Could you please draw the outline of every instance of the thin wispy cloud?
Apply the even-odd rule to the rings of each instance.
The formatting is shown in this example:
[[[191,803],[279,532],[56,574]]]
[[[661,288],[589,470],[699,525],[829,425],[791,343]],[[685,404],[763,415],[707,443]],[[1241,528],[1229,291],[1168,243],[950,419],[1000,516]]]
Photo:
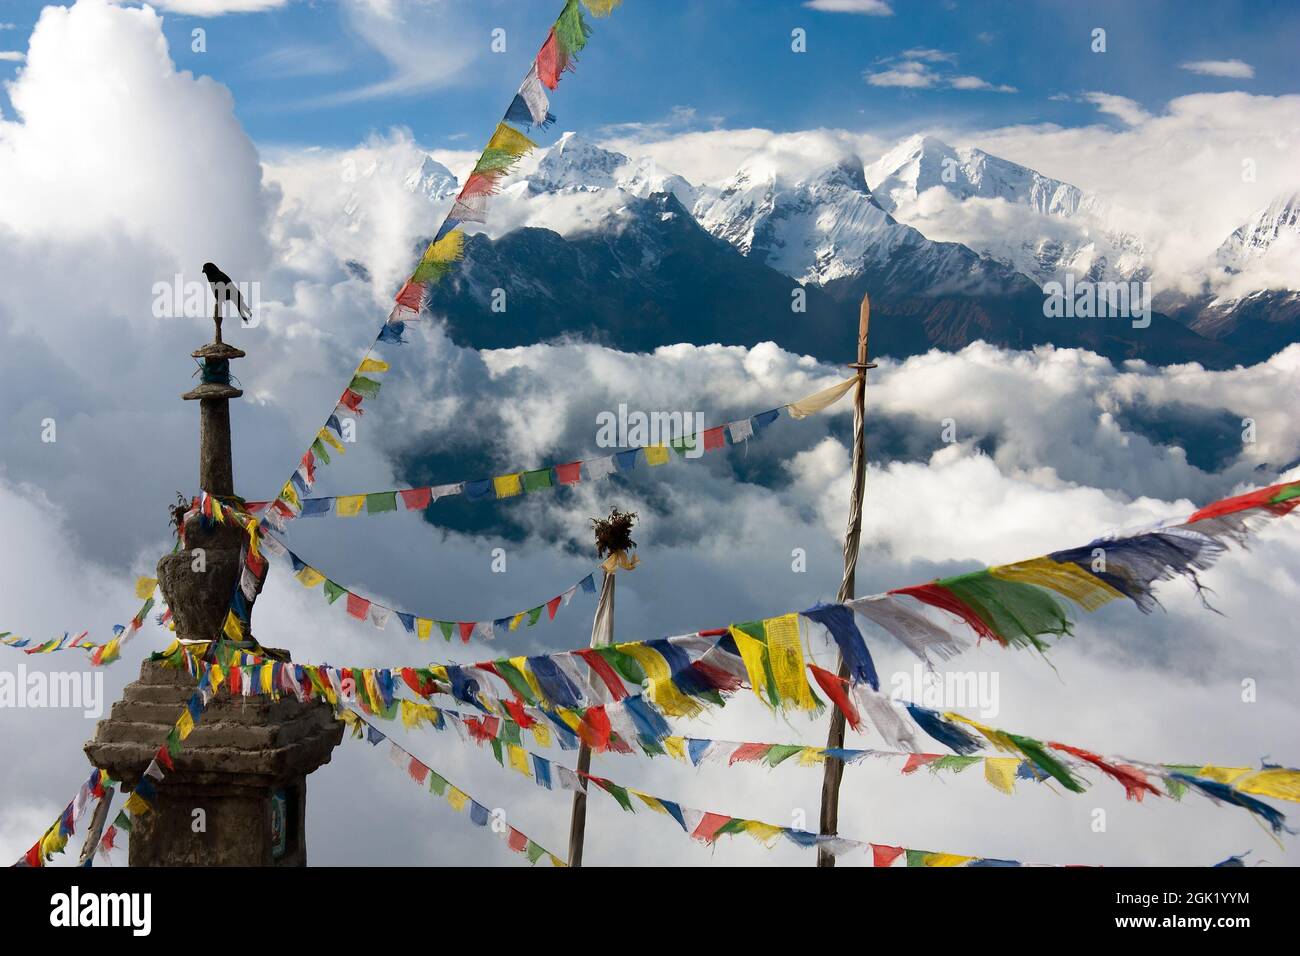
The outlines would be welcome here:
[[[349,65],[348,59],[335,49],[318,45],[301,44],[280,47],[249,62],[246,69],[261,76],[287,78],[331,75],[344,71]]]
[[[1255,73],[1253,66],[1239,59],[1209,60],[1191,61],[1180,64],[1180,68],[1186,71],[1201,75],[1224,78],[1243,79],[1250,79],[1254,77]]]
[[[974,75],[961,75],[946,68],[956,66],[958,58],[955,53],[932,48],[914,48],[877,62],[882,69],[864,71],[863,78],[870,85],[878,87],[891,87],[907,89],[949,89],[963,91],[982,91],[1004,93],[1016,93],[1018,88],[1005,84],[996,84]]]
[[[22,62],[25,58],[25,54],[20,51],[0,51],[0,62]]]
[[[152,5],[158,8],[177,13],[205,17],[215,17],[228,14],[247,13],[257,13],[279,8],[288,4],[291,0],[152,0]]]
[[[884,0],[806,0],[804,7],[824,12],[880,16],[892,16],[894,12],[889,3]]]

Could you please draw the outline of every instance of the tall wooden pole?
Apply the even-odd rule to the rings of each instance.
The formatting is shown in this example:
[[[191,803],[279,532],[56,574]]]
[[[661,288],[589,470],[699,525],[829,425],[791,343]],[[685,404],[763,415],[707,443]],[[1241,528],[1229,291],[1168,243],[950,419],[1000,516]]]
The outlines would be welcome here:
[[[114,793],[114,787],[106,786],[103,794],[96,806],[83,848],[77,865],[83,867],[89,866],[96,852]]]
[[[843,554],[844,571],[836,602],[843,603],[854,596],[856,568],[860,542],[865,476],[865,402],[866,370],[871,367],[868,357],[869,298],[865,293],[861,302],[856,364],[858,383],[854,393],[854,442],[852,456],[852,494]],[[844,767],[843,760],[829,756],[825,760],[820,823],[820,834],[833,835],[837,833],[839,793]],[[845,715],[837,708],[832,708],[827,749],[843,748],[845,733]],[[835,856],[819,845],[817,860],[818,867],[835,867]],[[837,676],[846,680],[849,674],[847,665],[841,654]]]
[[[584,842],[587,794],[585,788],[588,782],[585,775],[590,771],[591,749],[586,743],[581,743],[576,768],[583,789],[575,790],[572,807],[568,862],[570,867],[581,867]],[[605,571],[592,631],[591,647],[607,646],[613,643],[613,623],[615,600],[615,572]]]

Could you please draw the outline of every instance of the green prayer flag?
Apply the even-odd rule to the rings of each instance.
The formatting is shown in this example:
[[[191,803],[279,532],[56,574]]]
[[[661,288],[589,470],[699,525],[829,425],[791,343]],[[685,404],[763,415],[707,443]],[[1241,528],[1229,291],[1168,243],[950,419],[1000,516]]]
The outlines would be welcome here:
[[[764,762],[773,767],[777,766],[790,757],[802,751],[804,748],[798,745],[788,745],[776,744],[770,748],[764,758]]]
[[[396,511],[396,491],[367,494],[365,500],[367,514],[372,514]]]
[[[439,796],[443,796],[447,786],[447,781],[436,772],[431,770],[430,773],[430,780],[429,785],[430,791]]]
[[[524,491],[529,493],[552,488],[551,468],[546,468],[522,472],[521,479]]]
[[[511,744],[517,746],[522,746],[521,731],[520,725],[512,720],[503,719],[501,725],[499,736],[501,741],[507,744]]]
[[[502,741],[498,738],[495,737],[490,740],[490,744],[495,758],[500,765],[504,766],[502,747]]]
[[[527,844],[526,855],[531,864],[535,864],[539,858],[547,852],[545,849],[530,839]]]
[[[614,647],[607,646],[594,649],[622,678],[634,684],[641,684],[646,678],[644,671],[636,660]]]
[[[946,755],[930,764],[929,768],[933,774],[941,770],[950,770],[958,772],[975,763],[981,762],[982,758],[970,756]]]
[[[381,387],[380,383],[372,379],[358,375],[351,380],[348,387],[353,391],[365,397],[374,398],[378,393]]]
[[[598,783],[603,789],[616,799],[622,809],[628,812],[634,812],[630,797],[626,789],[607,780],[603,780]]]
[[[527,612],[529,616],[528,623],[530,627],[536,624],[540,617],[544,606],[537,606]]]
[[[725,823],[714,832],[714,840],[721,836],[731,834],[743,833],[745,829],[746,820],[739,818],[732,818]]]
[[[669,446],[680,456],[684,456],[688,450],[694,450],[696,442],[696,435],[691,435],[672,440]]]
[[[331,463],[331,460],[323,442],[318,438],[313,441],[311,446],[311,450],[320,461],[327,465]]]
[[[322,586],[327,599],[328,603],[332,604],[341,596],[347,592],[346,589],[327,579]]]
[[[454,623],[449,621],[437,621],[436,623],[446,641],[450,641],[453,635]]]
[[[924,867],[924,859],[930,851],[908,849],[906,851],[907,867]]]

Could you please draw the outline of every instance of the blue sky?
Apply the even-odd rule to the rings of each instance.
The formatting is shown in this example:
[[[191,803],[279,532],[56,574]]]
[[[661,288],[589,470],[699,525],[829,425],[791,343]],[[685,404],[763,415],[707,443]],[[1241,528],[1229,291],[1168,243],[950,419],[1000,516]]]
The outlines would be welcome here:
[[[780,131],[826,126],[904,134],[924,123],[983,128],[1020,123],[1086,124],[1098,120],[1097,106],[1078,98],[1086,90],[1124,96],[1157,113],[1170,98],[1192,92],[1243,89],[1259,95],[1293,90],[1293,47],[1300,30],[1300,7],[1292,3],[1172,2],[1125,3],[892,2],[893,16],[825,12],[791,0],[629,0],[611,19],[595,22],[596,35],[578,65],[602,82],[565,82],[553,102],[561,127],[593,130],[619,123],[670,124],[669,129],[758,126]],[[504,107],[561,3],[556,0],[488,0],[421,3],[408,0],[291,0],[278,10],[202,18],[167,11],[165,29],[177,67],[212,76],[233,90],[238,117],[258,144],[349,146],[372,132],[404,125],[429,147],[467,148],[482,139]],[[43,4],[37,0],[4,0],[0,7],[0,50],[22,50]],[[1219,77],[1180,69],[1185,62],[1235,60],[1250,64],[1254,77]],[[403,89],[356,93],[393,78],[396,60],[403,70],[427,77]],[[872,85],[865,75],[898,76],[899,70],[921,76],[917,86]],[[496,26],[506,29],[507,52],[489,53],[489,31]],[[1090,52],[1091,30],[1107,30],[1107,53]],[[207,53],[191,52],[191,29],[207,30]],[[807,30],[807,53],[791,52],[791,29]],[[954,89],[957,77],[977,78],[993,88]],[[396,20],[385,22],[372,7],[396,1]],[[11,78],[22,63],[0,61],[0,77]]]

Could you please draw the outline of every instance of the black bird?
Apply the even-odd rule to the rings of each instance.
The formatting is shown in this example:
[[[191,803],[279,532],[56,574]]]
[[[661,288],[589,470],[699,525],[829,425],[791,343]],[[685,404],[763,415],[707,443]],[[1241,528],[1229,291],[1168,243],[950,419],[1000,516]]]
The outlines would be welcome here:
[[[221,328],[223,316],[223,304],[228,301],[233,302],[241,318],[246,324],[252,322],[252,316],[237,286],[232,279],[211,262],[206,262],[202,270],[210,285],[215,299],[213,318],[216,330],[215,343],[222,343]]]

